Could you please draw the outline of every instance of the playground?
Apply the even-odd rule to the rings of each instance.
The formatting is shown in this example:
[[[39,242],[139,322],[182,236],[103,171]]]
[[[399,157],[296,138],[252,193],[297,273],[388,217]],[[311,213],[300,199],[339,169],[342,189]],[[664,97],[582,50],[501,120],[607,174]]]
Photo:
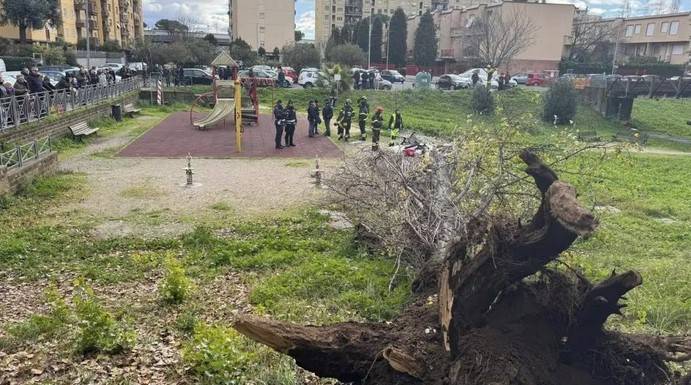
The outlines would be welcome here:
[[[234,75],[232,80],[223,80],[216,78],[216,68],[226,66],[232,69],[233,75],[237,73],[237,63],[224,51],[212,63],[214,80],[211,92],[199,95],[188,112],[178,112],[173,114],[135,140],[118,154],[123,157],[137,157],[152,158],[156,157],[175,158],[190,156],[198,158],[265,158],[269,157],[290,158],[337,158],[343,154],[330,139],[318,136],[307,141],[308,133],[308,126],[305,119],[299,119],[296,129],[297,146],[284,149],[280,151],[274,149],[275,129],[272,114],[260,114],[257,90],[258,85],[270,86],[273,90],[276,85],[273,79],[257,78],[246,78],[242,80]],[[199,104],[201,100],[212,100],[213,109],[209,112],[201,112]],[[165,97],[162,93],[158,98],[162,103]]]

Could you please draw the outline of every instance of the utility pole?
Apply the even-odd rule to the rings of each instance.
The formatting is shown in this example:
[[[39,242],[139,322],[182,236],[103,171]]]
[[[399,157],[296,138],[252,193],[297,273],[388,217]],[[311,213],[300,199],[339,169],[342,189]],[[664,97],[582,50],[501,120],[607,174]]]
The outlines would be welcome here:
[[[86,40],[87,62],[87,68],[90,69],[91,67],[90,61],[91,57],[90,52],[90,41],[91,37],[90,28],[90,7],[89,9],[90,3],[89,5],[90,0],[84,0],[86,5],[85,10],[86,14],[85,16],[86,36],[87,34]]]
[[[371,47],[372,27],[372,16],[371,13],[369,19],[368,24],[369,28],[368,29],[368,56],[367,65],[368,63],[367,70],[368,68],[368,71],[371,66]]]

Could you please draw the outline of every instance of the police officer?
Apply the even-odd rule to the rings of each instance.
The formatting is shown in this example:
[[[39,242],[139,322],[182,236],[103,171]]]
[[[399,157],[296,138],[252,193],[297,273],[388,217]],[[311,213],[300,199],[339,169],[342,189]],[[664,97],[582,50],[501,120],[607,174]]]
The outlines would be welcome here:
[[[375,110],[375,112],[372,118],[372,150],[375,151],[379,149],[379,142],[380,134],[383,124],[384,119],[383,114],[384,110],[383,107],[378,106]]]
[[[325,129],[324,136],[330,136],[331,120],[333,117],[333,109],[332,100],[328,98],[325,102],[325,105],[322,111],[323,120],[325,124]]]
[[[273,113],[275,121],[275,127],[276,131],[275,140],[275,148],[280,149],[285,148],[281,145],[281,141],[285,124],[285,111],[281,100],[279,99],[276,104],[273,110]]]
[[[351,104],[351,100],[347,99],[337,118],[337,124],[338,128],[339,140],[344,139],[346,142],[350,137],[350,131],[352,120],[353,112],[354,112]]]
[[[288,101],[284,114],[285,122],[285,147],[295,147],[293,140],[296,127],[297,118],[294,107],[292,101]]]
[[[369,112],[369,105],[366,96],[362,96],[359,100],[359,111],[358,120],[360,132],[360,140],[365,142],[366,138],[366,122]]]
[[[394,113],[391,116],[388,123],[388,130],[390,134],[390,141],[389,146],[394,146],[399,133],[403,128],[403,121],[401,113],[399,109],[396,109]]]

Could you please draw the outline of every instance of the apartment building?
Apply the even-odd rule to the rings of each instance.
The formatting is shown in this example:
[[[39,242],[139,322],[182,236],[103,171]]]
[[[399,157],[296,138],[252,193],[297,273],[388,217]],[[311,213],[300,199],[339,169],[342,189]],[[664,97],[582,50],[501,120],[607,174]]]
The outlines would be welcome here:
[[[421,15],[428,10],[440,9],[447,9],[450,2],[456,3],[462,1],[464,2],[469,0],[315,0],[315,40],[319,47],[324,47],[331,35],[333,29],[342,27],[347,24],[354,24],[363,19],[376,14],[391,16],[397,8],[402,8],[407,16]]]
[[[230,21],[229,32],[232,41],[238,38],[244,39],[255,51],[261,47],[268,51],[294,43],[295,19],[295,0],[229,0],[230,10]]]
[[[634,57],[655,57],[662,61],[674,64],[685,64],[689,62],[691,45],[691,12],[679,13],[620,19],[612,20],[614,30],[619,39],[617,61],[624,62]]]
[[[558,4],[518,2],[505,1],[499,3],[481,4],[460,8],[453,7],[444,11],[437,11],[432,14],[436,25],[438,41],[438,62],[455,63],[462,63],[474,59],[472,46],[476,31],[472,28],[474,21],[482,17],[487,13],[495,13],[507,18],[516,13],[521,13],[530,20],[534,28],[532,43],[513,58],[507,69],[513,72],[553,70],[557,69],[564,50],[564,42],[571,33],[574,15],[576,8],[570,4]],[[407,45],[410,51],[414,46],[414,39],[420,17],[415,16],[408,19],[408,34]]]
[[[57,28],[47,26],[43,29],[27,30],[27,38],[32,42],[48,43],[62,41],[69,44],[77,44],[79,40],[91,36],[93,42],[100,46],[107,41],[117,41],[123,48],[132,47],[137,40],[143,38],[143,27],[142,0],[58,0],[62,22]],[[17,27],[10,25],[0,26],[0,37],[19,40],[19,31]],[[87,32],[87,16],[89,23]]]

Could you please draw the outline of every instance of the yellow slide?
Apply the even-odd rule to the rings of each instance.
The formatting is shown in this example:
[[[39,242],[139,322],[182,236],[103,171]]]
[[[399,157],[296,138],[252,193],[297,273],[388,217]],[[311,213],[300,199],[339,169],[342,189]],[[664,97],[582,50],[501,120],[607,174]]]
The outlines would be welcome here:
[[[214,125],[220,121],[230,116],[234,115],[235,109],[235,104],[234,99],[218,99],[211,113],[206,117],[200,120],[193,123],[193,125],[199,129],[204,129],[210,126]]]

